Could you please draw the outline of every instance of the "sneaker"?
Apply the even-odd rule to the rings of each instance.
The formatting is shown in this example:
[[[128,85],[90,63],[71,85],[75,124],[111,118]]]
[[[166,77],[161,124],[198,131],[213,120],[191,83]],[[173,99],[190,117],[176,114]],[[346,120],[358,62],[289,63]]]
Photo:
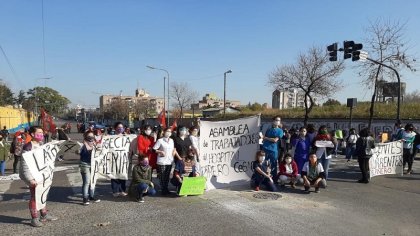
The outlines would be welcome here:
[[[293,182],[291,185],[292,190],[293,189],[295,189],[295,184]]]
[[[144,203],[144,197],[143,196],[138,198],[137,197],[137,202],[142,203]]]
[[[42,216],[40,217],[40,221],[42,222],[51,221],[55,221],[59,219],[50,214],[46,214],[48,215]]]
[[[87,205],[91,204],[89,202],[89,199],[87,198],[83,198],[83,205],[87,206]]]
[[[304,190],[305,193],[309,193],[309,189],[310,189],[307,185],[306,187],[305,185]]]
[[[316,187],[315,189],[315,193],[319,193],[320,192],[319,187]]]
[[[31,226],[36,227],[42,227],[44,224],[37,218],[33,218],[31,221]]]
[[[119,197],[120,195],[120,193],[113,193],[113,197]]]
[[[99,203],[101,200],[94,197],[90,197],[89,200],[95,203]]]
[[[119,192],[120,196],[125,196],[129,195],[125,192],[120,192],[120,194]]]
[[[261,189],[259,187],[255,187],[255,191],[259,191]]]

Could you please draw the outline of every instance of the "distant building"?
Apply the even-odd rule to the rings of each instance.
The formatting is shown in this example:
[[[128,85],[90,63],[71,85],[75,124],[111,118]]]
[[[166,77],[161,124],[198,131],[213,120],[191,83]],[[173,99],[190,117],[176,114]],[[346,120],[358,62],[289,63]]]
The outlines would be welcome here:
[[[282,90],[275,90],[272,94],[272,108],[275,109],[283,109],[301,107],[305,107],[304,98],[305,98],[305,94],[301,92],[300,91],[299,93],[297,89],[286,89]],[[309,105],[310,101],[308,98],[308,103]]]
[[[197,103],[193,104],[191,104],[191,109],[198,110],[203,108],[212,107],[217,107],[222,108],[224,107],[223,103],[223,99],[218,98],[215,94],[206,94],[202,99],[202,100]],[[240,101],[228,100],[226,100],[226,107],[233,107],[231,108],[239,107],[240,105]]]
[[[128,106],[133,106],[137,103],[142,102],[149,102],[152,107],[156,112],[158,114],[161,112],[164,107],[164,99],[160,97],[153,97],[148,94],[144,89],[136,89],[135,96],[123,96],[122,94],[118,95],[102,95],[101,94],[99,104],[100,102],[100,111],[103,112],[106,110],[107,106],[111,104],[113,100],[120,99],[124,100],[125,101],[130,105]]]

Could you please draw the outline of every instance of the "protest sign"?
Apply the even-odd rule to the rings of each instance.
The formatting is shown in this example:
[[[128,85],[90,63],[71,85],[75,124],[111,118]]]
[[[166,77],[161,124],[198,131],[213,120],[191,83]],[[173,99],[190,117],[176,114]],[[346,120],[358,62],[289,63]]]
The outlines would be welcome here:
[[[403,143],[399,141],[394,141],[396,142],[382,143],[375,144],[376,146],[373,152],[373,156],[370,158],[369,162],[370,174],[370,178],[380,175],[397,174],[403,175]]]
[[[60,149],[58,153],[57,154],[58,156],[63,155],[67,153],[74,153],[81,148],[82,144],[80,142],[71,140],[67,140],[60,144],[59,150]]]
[[[258,142],[260,138],[259,134],[260,116],[252,117],[234,120],[214,122],[206,121],[201,121],[200,132],[200,167],[201,175],[207,178],[207,189],[220,188],[244,183],[249,180],[252,173],[252,163],[255,159],[255,156],[259,146]]]
[[[185,177],[183,178],[183,182],[181,187],[179,195],[201,195],[204,193],[206,182],[206,178],[202,176],[198,176],[200,177]]]
[[[97,148],[92,151],[91,160],[91,188],[94,189],[97,181],[98,177],[102,176],[113,179],[121,179],[128,180],[128,175],[129,159],[128,157],[129,149],[131,142],[138,136],[134,135],[111,135],[107,136],[103,136],[101,144],[97,146]]]
[[[333,148],[334,146],[333,142],[331,141],[316,141],[315,144],[316,147],[326,147]]]
[[[23,153],[23,157],[28,167],[31,174],[37,183],[35,190],[36,207],[38,211],[39,210],[44,208],[46,203],[47,198],[52,182],[55,162],[56,156],[60,149],[60,146],[66,141],[54,141],[39,147],[28,152]]]

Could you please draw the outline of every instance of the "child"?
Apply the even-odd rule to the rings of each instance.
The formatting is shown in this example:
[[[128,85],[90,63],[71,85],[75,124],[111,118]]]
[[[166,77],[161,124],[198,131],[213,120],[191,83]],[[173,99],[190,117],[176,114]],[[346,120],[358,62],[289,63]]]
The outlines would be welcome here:
[[[140,154],[138,158],[139,158],[139,163],[133,168],[132,175],[132,181],[130,185],[129,192],[130,195],[136,198],[137,202],[144,203],[144,195],[147,194],[153,197],[156,193],[156,190],[154,189],[154,185],[152,181],[152,168],[149,164],[149,158],[143,154]]]
[[[182,185],[183,179],[183,177],[195,177],[199,175],[199,174],[196,170],[196,163],[194,160],[194,151],[190,150],[189,149],[188,155],[180,161],[177,162],[174,170],[173,177],[171,181],[172,184],[177,187],[177,193],[179,194]]]
[[[261,150],[256,153],[255,161],[253,162],[253,166],[254,172],[251,178],[251,187],[255,189],[255,191],[259,191],[260,189],[261,184],[265,184],[269,191],[277,191],[277,190],[274,184],[273,180],[269,174],[268,169],[269,164],[264,164],[265,156],[265,152]]]

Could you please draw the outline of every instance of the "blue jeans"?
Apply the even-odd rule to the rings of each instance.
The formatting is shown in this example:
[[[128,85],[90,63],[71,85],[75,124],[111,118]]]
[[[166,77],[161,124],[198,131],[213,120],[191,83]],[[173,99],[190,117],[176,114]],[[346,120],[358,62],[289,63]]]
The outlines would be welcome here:
[[[330,163],[330,159],[326,159],[325,156],[326,155],[323,155],[320,160],[321,163],[323,167],[325,175],[325,178],[327,181],[328,177],[328,172]]]
[[[258,176],[251,180],[251,185],[253,188],[257,187],[261,187],[259,186],[263,185],[270,191],[277,191],[277,189],[273,182],[269,181],[269,179],[264,177],[260,177]]]
[[[89,197],[93,198],[94,196],[94,189],[91,189],[90,180],[90,169],[85,169],[85,173],[81,172],[83,184],[82,187],[83,198],[89,198]]]
[[[6,161],[0,161],[0,169],[1,175],[5,175]]]
[[[148,189],[147,192],[148,195],[153,196],[156,194],[156,190],[153,188],[144,183],[141,183],[137,185],[137,189],[139,197],[140,196],[142,196],[146,193],[143,192],[147,189]]]
[[[348,146],[346,148],[346,158],[347,160],[351,160],[352,158],[353,155],[354,157],[356,149],[356,145],[354,144],[348,144]]]
[[[111,179],[111,185],[113,193],[127,192],[126,191],[126,180],[120,179]]]
[[[273,177],[277,176],[278,168],[278,163],[277,165],[278,157],[278,152],[268,151],[264,150],[266,154],[265,160],[269,160],[270,161],[271,175]]]

